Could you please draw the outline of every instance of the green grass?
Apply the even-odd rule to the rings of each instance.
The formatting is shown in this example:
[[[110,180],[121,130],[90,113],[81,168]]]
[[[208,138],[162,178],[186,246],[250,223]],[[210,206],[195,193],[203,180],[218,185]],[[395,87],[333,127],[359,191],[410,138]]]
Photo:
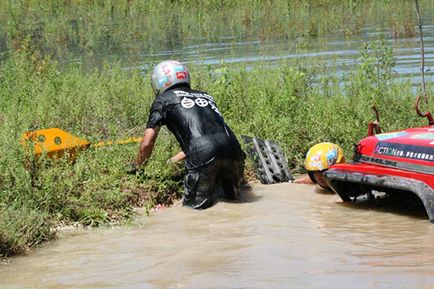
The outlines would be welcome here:
[[[126,71],[117,66],[105,66],[98,70],[89,71],[77,64],[61,67],[39,54],[27,41],[7,56],[0,70],[0,255],[24,252],[30,247],[50,238],[56,225],[76,223],[96,226],[130,219],[135,205],[150,208],[157,203],[168,204],[182,194],[182,169],[175,166],[166,167],[165,161],[178,150],[175,139],[167,130],[163,129],[156,145],[156,149],[143,175],[131,176],[125,174],[125,165],[134,160],[137,152],[137,145],[113,146],[83,151],[72,165],[66,158],[55,162],[43,158],[36,160],[18,144],[20,136],[28,130],[59,127],[89,141],[114,140],[142,134],[153,98],[149,82],[150,77],[139,71]],[[288,158],[292,170],[301,172],[304,155],[311,146],[324,140],[341,144],[350,160],[353,145],[366,134],[367,122],[374,119],[369,106],[376,105],[381,114],[382,126],[385,131],[426,124],[426,120],[416,117],[413,106],[415,97],[410,83],[393,81],[393,51],[382,42],[375,42],[366,45],[360,52],[360,64],[355,71],[347,73],[343,79],[329,73],[331,68],[281,60],[275,68],[266,63],[258,63],[248,66],[222,64],[218,67],[190,66],[194,88],[206,90],[214,96],[226,120],[238,137],[243,134],[274,140],[279,143]]]

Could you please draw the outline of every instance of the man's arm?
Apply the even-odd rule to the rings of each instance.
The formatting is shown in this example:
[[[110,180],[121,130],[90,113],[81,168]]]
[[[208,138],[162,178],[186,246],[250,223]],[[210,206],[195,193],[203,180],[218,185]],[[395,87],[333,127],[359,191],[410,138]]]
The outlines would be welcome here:
[[[182,151],[179,152],[175,155],[170,158],[167,162],[168,164],[171,163],[176,163],[180,161],[185,159],[186,158],[186,154]]]
[[[156,126],[153,128],[147,128],[145,131],[143,139],[140,145],[140,146],[136,161],[136,165],[140,166],[140,165],[144,164],[147,159],[151,156],[152,152],[156,139],[157,139],[160,128],[160,126]]]

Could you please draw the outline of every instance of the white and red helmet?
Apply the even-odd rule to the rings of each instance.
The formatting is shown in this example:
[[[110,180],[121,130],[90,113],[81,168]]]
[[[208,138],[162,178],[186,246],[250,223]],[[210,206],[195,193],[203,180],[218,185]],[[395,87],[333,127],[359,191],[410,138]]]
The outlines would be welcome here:
[[[159,95],[168,89],[176,85],[181,84],[185,84],[190,85],[190,77],[189,73],[187,69],[183,64],[178,61],[174,60],[168,60],[159,63],[154,67],[153,72],[151,78],[151,85],[153,89],[155,96]]]

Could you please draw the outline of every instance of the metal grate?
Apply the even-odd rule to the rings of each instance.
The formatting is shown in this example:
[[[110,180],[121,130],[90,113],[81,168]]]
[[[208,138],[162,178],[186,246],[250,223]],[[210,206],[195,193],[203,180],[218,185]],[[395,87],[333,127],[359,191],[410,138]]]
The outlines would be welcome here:
[[[272,141],[264,140],[255,137],[251,137],[242,135],[241,137],[246,145],[246,149],[249,157],[254,163],[257,176],[261,183],[266,184],[270,184],[293,181],[294,179],[290,172],[286,159],[281,149],[278,144]]]

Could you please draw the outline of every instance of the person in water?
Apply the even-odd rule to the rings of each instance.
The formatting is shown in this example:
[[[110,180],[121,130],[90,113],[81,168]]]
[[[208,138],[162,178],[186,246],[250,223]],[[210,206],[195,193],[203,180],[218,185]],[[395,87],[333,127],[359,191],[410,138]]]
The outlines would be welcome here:
[[[298,183],[318,183],[320,187],[325,189],[329,189],[328,185],[324,178],[323,173],[332,165],[346,162],[342,149],[336,144],[328,142],[322,142],[324,143],[319,143],[310,148],[306,156],[304,163],[305,168],[308,174],[308,178],[302,178],[295,181]]]
[[[185,159],[186,174],[184,178],[184,184],[185,190],[183,198],[183,205],[198,209],[205,209],[211,206],[220,198],[231,199],[237,199],[243,175],[245,155],[235,135],[225,122],[212,96],[205,92],[191,89],[190,84],[190,75],[185,65],[176,60],[169,60],[159,63],[154,67],[151,79],[151,84],[155,97],[150,112],[143,139],[141,142],[136,161],[133,165],[137,168],[145,164],[151,154],[160,129],[164,124],[173,133],[181,148],[180,152],[168,160],[168,162],[177,162]]]

